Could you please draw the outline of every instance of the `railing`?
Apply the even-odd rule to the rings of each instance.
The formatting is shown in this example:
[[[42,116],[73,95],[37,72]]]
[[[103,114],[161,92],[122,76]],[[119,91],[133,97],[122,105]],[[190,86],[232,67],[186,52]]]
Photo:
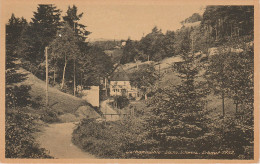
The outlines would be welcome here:
[[[112,116],[114,115],[123,116],[124,117],[128,115],[129,115],[131,114],[102,114],[102,116],[110,115],[112,119]]]

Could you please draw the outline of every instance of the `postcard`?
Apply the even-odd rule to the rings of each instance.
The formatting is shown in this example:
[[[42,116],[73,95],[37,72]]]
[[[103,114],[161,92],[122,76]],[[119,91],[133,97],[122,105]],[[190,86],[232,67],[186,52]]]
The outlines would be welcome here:
[[[141,0],[77,1],[41,0],[30,1],[26,0],[1,0],[1,7],[1,112],[0,117],[1,133],[1,162],[6,163],[223,163],[254,163],[259,162],[259,83],[259,16],[259,2],[255,0],[182,1],[178,0]]]

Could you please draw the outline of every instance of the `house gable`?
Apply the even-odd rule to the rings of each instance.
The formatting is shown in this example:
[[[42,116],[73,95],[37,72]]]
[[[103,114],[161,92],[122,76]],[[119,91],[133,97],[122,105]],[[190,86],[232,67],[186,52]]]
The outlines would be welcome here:
[[[110,81],[130,81],[130,79],[126,72],[124,71],[121,65],[117,67],[114,71],[111,76]]]

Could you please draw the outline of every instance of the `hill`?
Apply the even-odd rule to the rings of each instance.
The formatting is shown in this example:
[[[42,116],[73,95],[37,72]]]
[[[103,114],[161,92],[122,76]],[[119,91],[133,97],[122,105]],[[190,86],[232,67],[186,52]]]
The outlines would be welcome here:
[[[181,83],[181,80],[174,71],[173,67],[171,66],[176,62],[178,62],[182,60],[180,56],[176,56],[172,57],[166,58],[159,62],[149,61],[143,62],[139,62],[138,65],[139,68],[144,66],[153,64],[155,67],[156,71],[160,71],[161,77],[161,79],[157,82],[159,86],[165,87],[171,85],[177,85]],[[219,97],[212,94],[209,94],[207,98],[208,103],[207,104],[207,108],[210,109],[214,109],[214,111],[212,114],[213,117],[217,115],[221,115],[222,113],[222,99]],[[230,99],[229,98],[225,98],[225,107],[226,115],[234,115],[235,111],[235,106],[234,102]],[[128,63],[124,65],[123,64],[123,69],[128,73],[130,74],[137,70],[137,63]],[[215,55],[214,52],[215,54],[214,48],[210,48],[210,55]],[[200,57],[197,58],[200,59],[204,57],[206,55],[198,55],[200,54],[196,55]],[[196,80],[203,80],[202,78],[198,79]]]
[[[88,115],[90,113],[92,114],[88,117],[96,116],[98,115],[95,111],[89,104],[89,103],[82,99],[71,95],[66,93],[64,93],[57,89],[57,88],[50,87],[48,88],[49,98],[49,105],[51,109],[57,112],[75,114],[81,106],[85,106],[88,111],[89,109]],[[18,71],[23,74],[26,74],[27,79],[23,82],[22,83],[22,84],[31,86],[30,94],[33,100],[37,101],[42,105],[44,105],[46,100],[45,91],[46,87],[46,83],[36,77],[31,73],[21,68]]]
[[[113,49],[111,50],[104,50],[104,53],[109,56],[110,56],[113,63],[115,64],[116,63],[120,63],[120,59],[121,59],[123,53],[123,49]]]

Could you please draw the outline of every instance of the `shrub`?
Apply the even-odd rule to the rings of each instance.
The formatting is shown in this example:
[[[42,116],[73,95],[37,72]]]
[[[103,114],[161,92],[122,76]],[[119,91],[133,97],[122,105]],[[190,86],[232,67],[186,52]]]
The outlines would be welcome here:
[[[35,118],[28,114],[24,113],[20,110],[11,109],[7,109],[6,111],[5,126],[5,157],[8,158],[51,158],[51,156],[47,155],[46,150],[42,148],[39,148],[39,145],[35,143],[35,140],[32,134],[32,133],[36,132],[37,129],[34,125],[33,120],[35,120]]]
[[[41,120],[47,123],[51,123],[58,122],[60,121],[58,117],[58,113],[55,111],[54,111],[50,108],[46,110],[45,110],[41,117]]]
[[[142,121],[138,120],[125,119],[125,120],[114,122],[107,122],[105,125],[105,122],[97,122],[93,119],[84,119],[78,126],[74,131],[72,140],[74,144],[78,145],[82,149],[103,158],[128,158],[133,157],[132,154],[127,153],[141,148],[138,147],[141,147],[143,140],[141,136],[143,126],[142,125]]]
[[[117,105],[117,107],[121,109],[125,107],[129,104],[129,99],[127,97],[123,96],[116,96],[115,98],[114,96],[114,101]]]
[[[6,107],[10,108],[17,107],[24,107],[32,103],[30,94],[29,93],[30,88],[31,90],[31,86],[26,85],[22,85],[20,86],[6,87]]]

